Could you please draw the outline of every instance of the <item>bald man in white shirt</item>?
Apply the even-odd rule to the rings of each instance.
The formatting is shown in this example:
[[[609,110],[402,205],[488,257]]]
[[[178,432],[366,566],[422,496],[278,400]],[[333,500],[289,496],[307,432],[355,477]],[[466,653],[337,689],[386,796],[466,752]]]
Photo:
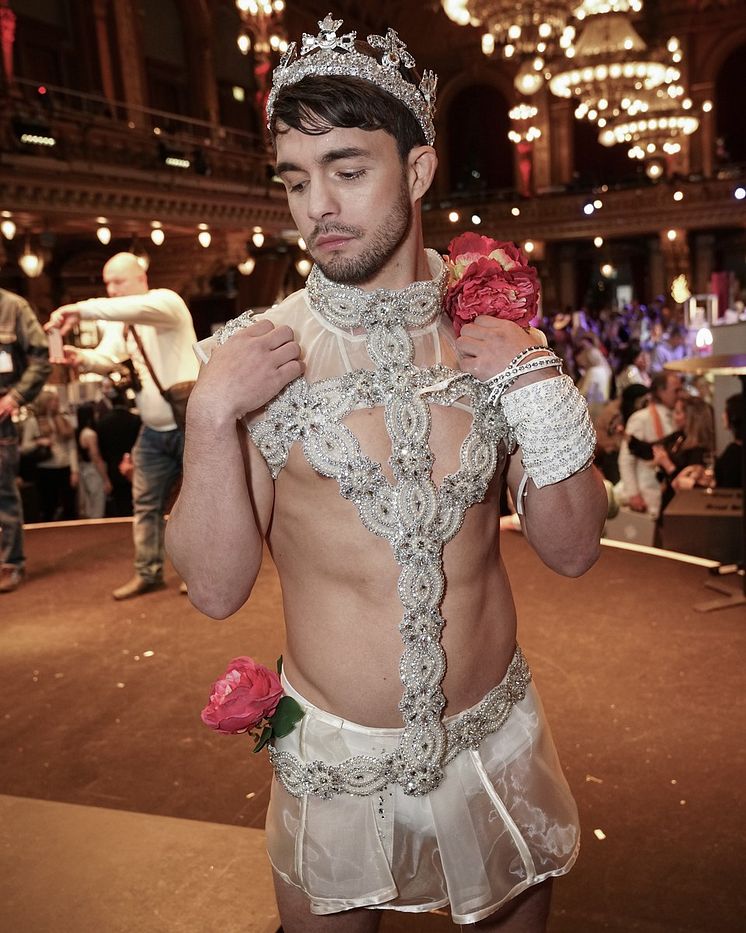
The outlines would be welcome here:
[[[118,253],[104,265],[103,278],[108,297],[95,298],[61,306],[51,316],[47,329],[58,328],[66,335],[81,319],[103,321],[103,338],[94,350],[65,346],[65,361],[83,371],[104,374],[120,369],[123,360],[130,358],[140,383],[136,399],[143,425],[133,451],[134,473],[133,481],[135,576],[112,593],[117,601],[134,597],[163,587],[165,512],[170,493],[181,472],[184,438],[174,419],[173,411],[155,384],[135,337],[136,333],[162,388],[195,380],[199,365],[192,351],[196,338],[190,312],[181,297],[170,289],[149,289],[146,272],[136,257],[130,253]]]

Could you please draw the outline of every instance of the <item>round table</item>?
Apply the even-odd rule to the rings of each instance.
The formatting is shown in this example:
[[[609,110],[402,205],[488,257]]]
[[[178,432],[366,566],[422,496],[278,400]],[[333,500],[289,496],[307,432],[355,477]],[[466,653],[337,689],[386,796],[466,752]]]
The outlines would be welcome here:
[[[688,375],[712,374],[716,376],[736,376],[740,378],[742,389],[742,431],[746,426],[746,353],[733,353],[691,358],[669,362],[664,365],[666,370]],[[743,557],[741,571],[746,560],[746,444],[742,443],[742,486],[744,507],[742,509],[742,527]],[[723,601],[723,606],[738,605],[746,602],[746,573],[743,573],[743,594],[736,594],[729,590],[709,584],[725,594],[730,598]],[[713,604],[709,608],[720,608]]]

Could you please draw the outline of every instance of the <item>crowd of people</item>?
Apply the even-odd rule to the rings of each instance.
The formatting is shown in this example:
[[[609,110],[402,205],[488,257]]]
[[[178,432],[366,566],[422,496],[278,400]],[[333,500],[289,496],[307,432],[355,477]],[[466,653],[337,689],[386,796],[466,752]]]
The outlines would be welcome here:
[[[558,314],[541,322],[549,344],[563,359],[564,370],[572,375],[587,404],[597,432],[596,464],[613,488],[616,503],[658,520],[678,490],[699,487],[741,488],[741,449],[743,434],[740,393],[728,398],[722,418],[733,439],[717,458],[712,384],[701,376],[687,381],[664,366],[692,355],[682,317],[659,299],[646,306],[636,302],[617,312],[603,312],[595,317],[583,310]]]

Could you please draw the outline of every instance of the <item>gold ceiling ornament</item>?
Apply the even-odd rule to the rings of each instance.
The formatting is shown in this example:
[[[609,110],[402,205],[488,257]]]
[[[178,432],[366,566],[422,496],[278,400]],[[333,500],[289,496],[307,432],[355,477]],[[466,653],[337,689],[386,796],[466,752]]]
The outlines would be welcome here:
[[[603,128],[613,120],[623,117],[632,118],[646,111],[650,105],[651,93],[664,84],[674,85],[682,76],[674,61],[674,55],[680,60],[680,50],[661,49],[649,50],[631,22],[626,12],[591,12],[591,7],[623,6],[626,2],[632,11],[632,0],[585,0],[584,7],[588,7],[585,17],[585,24],[576,42],[565,50],[565,63],[555,62],[549,85],[555,96],[576,100],[575,116],[579,119],[587,119]],[[641,5],[634,0],[636,8]]]
[[[505,58],[530,58],[537,75],[542,76],[547,58],[553,54],[558,46],[568,47],[575,35],[574,27],[568,25],[570,14],[570,4],[561,0],[440,0],[448,18],[459,25],[470,25],[484,28],[482,39],[482,51],[489,56],[500,46]]]

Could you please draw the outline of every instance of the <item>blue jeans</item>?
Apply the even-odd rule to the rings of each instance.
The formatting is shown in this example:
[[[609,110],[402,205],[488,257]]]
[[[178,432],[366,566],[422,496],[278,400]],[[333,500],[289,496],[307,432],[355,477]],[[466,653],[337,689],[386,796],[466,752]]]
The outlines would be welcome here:
[[[23,517],[21,500],[16,481],[19,462],[19,451],[17,430],[12,421],[7,418],[0,422],[0,565],[9,564],[20,566],[24,565],[23,542]]]
[[[163,575],[165,522],[164,514],[169,502],[169,495],[181,474],[184,441],[182,432],[177,429],[162,432],[143,426],[132,452],[134,468],[133,485],[133,500],[134,512],[133,533],[135,553],[135,567],[137,574],[149,583],[161,581]]]

